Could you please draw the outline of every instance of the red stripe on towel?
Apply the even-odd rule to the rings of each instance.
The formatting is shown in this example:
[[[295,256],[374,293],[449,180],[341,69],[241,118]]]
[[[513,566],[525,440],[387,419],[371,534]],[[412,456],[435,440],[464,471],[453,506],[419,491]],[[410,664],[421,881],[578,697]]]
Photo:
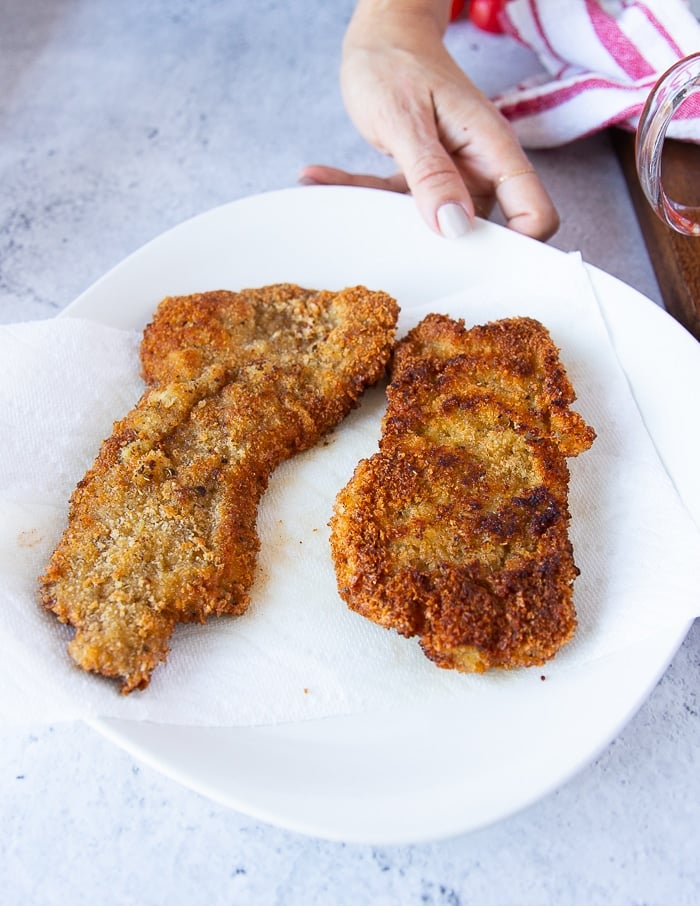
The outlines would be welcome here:
[[[520,100],[498,108],[509,119],[535,115],[554,109],[588,91],[596,89],[613,89],[617,91],[624,91],[638,92],[640,85],[624,85],[595,76],[591,76],[561,87],[555,87],[530,98]],[[650,86],[654,83],[650,80]]]
[[[645,3],[638,3],[634,5],[647,19],[668,44],[674,54],[680,58],[686,55],[665,27],[648,7]]]
[[[597,0],[585,0],[586,10],[593,29],[603,46],[628,77],[634,80],[642,79],[654,73],[654,69],[619,27],[615,19],[604,12]]]

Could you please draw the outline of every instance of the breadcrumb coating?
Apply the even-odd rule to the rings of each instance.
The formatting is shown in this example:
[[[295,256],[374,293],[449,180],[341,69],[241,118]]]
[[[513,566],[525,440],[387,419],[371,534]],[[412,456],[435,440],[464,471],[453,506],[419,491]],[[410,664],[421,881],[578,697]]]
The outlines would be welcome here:
[[[572,585],[578,572],[569,538],[568,471],[565,459],[589,448],[596,434],[570,406],[576,397],[551,338],[540,322],[527,318],[506,319],[467,330],[462,322],[432,313],[396,345],[378,453],[359,463],[351,480],[337,497],[331,523],[331,547],[340,595],[354,611],[407,637],[418,636],[425,654],[439,666],[465,672],[542,664],[573,636],[576,624]]]
[[[248,605],[259,543],[256,526],[258,504],[276,465],[313,445],[355,406],[362,392],[383,375],[393,347],[398,307],[389,295],[357,287],[337,292],[308,290],[288,283],[237,292],[217,291],[164,299],[144,333],[141,350],[143,375],[148,386],[135,408],[119,421],[71,497],[67,527],[39,583],[43,606],[77,629],[68,651],[79,667],[121,680],[122,693],[147,687],[154,668],[165,659],[176,622],[203,621],[213,615],[242,613]]]

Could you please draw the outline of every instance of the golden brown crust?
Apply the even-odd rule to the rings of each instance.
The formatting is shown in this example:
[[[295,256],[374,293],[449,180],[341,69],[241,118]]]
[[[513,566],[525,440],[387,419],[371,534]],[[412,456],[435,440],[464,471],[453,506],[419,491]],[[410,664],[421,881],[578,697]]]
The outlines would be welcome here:
[[[284,459],[311,446],[349,412],[365,388],[382,377],[392,349],[398,306],[388,295],[358,287],[338,292],[317,292],[286,284],[235,293],[223,291],[164,299],[143,336],[142,373],[150,385],[134,409],[119,422],[71,497],[68,526],[40,582],[43,605],[78,630],[68,649],[78,666],[121,679],[123,693],[147,686],[153,668],[166,658],[171,632],[178,621],[203,621],[210,615],[241,613],[247,608],[259,544],[255,526],[258,503],[273,469]]]
[[[540,323],[527,318],[513,318],[466,330],[463,324],[441,315],[429,315],[396,346],[379,451],[359,464],[352,479],[338,495],[331,523],[331,545],[340,594],[353,610],[406,636],[419,636],[426,655],[441,666],[471,672],[544,663],[572,636],[576,623],[571,590],[577,572],[568,535],[568,470],[564,459],[588,448],[596,435],[570,407],[575,395],[550,337]]]

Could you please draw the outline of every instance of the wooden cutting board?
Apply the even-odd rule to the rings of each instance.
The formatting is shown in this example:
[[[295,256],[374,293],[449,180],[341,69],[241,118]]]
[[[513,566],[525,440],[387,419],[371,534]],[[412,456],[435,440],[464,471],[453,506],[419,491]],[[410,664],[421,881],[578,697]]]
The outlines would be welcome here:
[[[700,341],[700,237],[690,237],[677,233],[658,218],[644,196],[637,177],[634,148],[634,135],[618,129],[611,129],[612,141],[621,166],[667,311]],[[663,168],[664,188],[669,197],[687,204],[700,204],[700,146],[690,143],[667,140],[664,147]]]

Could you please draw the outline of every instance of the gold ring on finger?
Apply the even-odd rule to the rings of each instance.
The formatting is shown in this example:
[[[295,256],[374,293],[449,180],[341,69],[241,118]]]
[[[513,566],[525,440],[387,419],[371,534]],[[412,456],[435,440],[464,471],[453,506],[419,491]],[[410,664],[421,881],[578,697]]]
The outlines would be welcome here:
[[[496,180],[495,185],[496,188],[500,187],[503,183],[516,177],[528,174],[534,174],[535,172],[534,168],[530,167],[526,167],[505,174],[501,176]]]

